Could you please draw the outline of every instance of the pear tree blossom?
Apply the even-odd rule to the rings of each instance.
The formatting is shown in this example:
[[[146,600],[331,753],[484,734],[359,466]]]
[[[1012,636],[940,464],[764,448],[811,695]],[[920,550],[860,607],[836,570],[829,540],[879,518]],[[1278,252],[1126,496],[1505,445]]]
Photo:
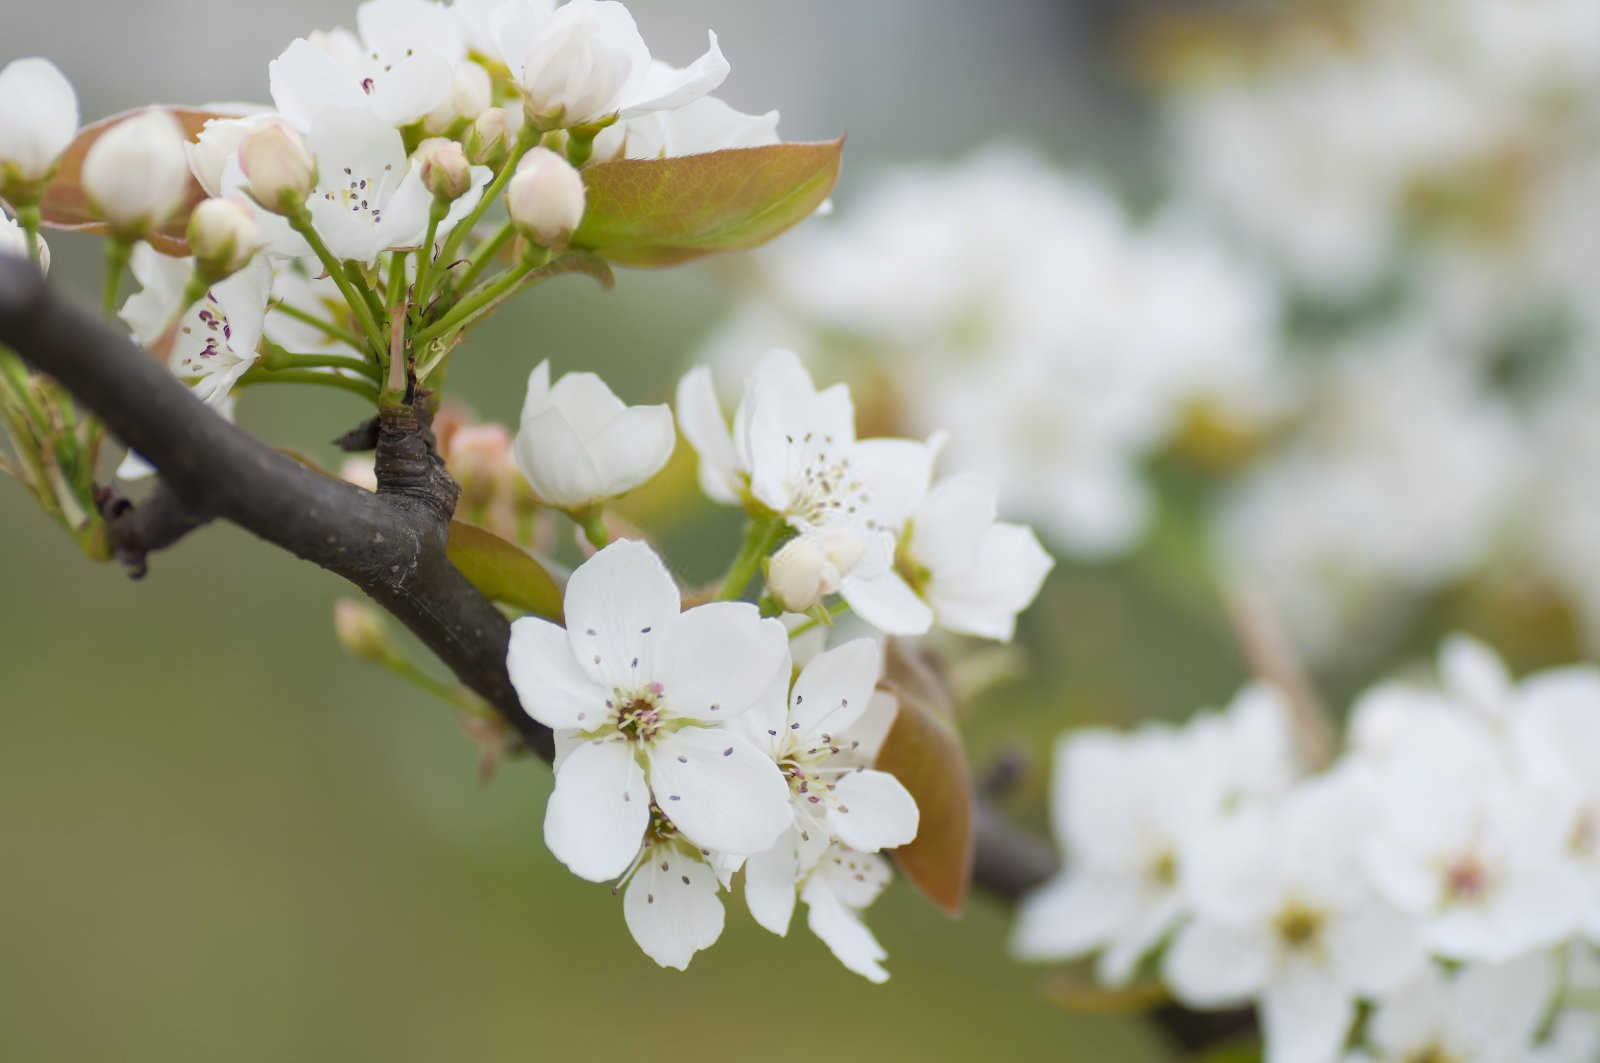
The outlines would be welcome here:
[[[55,64],[43,57],[13,59],[0,69],[0,101],[5,102],[0,114],[0,193],[17,208],[35,203],[44,183],[54,169],[58,159],[79,129],[79,108],[75,89]]]
[[[1537,951],[1504,963],[1468,965],[1450,974],[1431,964],[1382,999],[1366,1026],[1365,1047],[1345,1057],[1347,1063],[1392,1063],[1431,1058],[1476,1063],[1531,1061],[1538,1058],[1534,1046],[1535,1034],[1545,1017],[1559,980],[1555,956]]]

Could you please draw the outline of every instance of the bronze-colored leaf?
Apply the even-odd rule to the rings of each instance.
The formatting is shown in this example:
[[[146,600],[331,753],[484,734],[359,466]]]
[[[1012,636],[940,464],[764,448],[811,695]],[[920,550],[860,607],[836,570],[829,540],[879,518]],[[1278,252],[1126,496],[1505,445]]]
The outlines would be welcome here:
[[[562,614],[562,590],[554,578],[541,563],[518,546],[477,526],[453,520],[446,554],[473,585],[491,599],[558,622]]]
[[[226,113],[178,106],[142,107],[120,113],[83,127],[61,157],[56,175],[50,183],[40,205],[42,222],[46,227],[75,232],[102,233],[108,230],[90,208],[82,183],[82,165],[90,146],[112,126],[151,109],[165,110],[176,119],[190,140],[194,140],[207,122],[213,119],[237,117]],[[186,232],[190,212],[207,194],[191,176],[183,207],[174,217],[149,237],[149,242],[161,253],[176,256],[188,255]]]
[[[583,171],[587,199],[584,219],[572,239],[573,246],[587,249],[616,264],[648,268],[668,266],[713,253],[749,249],[771,240],[812,213],[830,195],[839,174],[843,139],[835,141],[779,144],[652,160],[619,160],[590,166]]]
[[[900,707],[877,758],[876,766],[898,778],[916,800],[921,818],[916,839],[893,852],[900,867],[921,892],[952,917],[962,912],[970,889],[976,838],[973,784],[960,737],[951,714],[949,696],[927,662],[895,640],[888,647],[885,686],[896,695]]]

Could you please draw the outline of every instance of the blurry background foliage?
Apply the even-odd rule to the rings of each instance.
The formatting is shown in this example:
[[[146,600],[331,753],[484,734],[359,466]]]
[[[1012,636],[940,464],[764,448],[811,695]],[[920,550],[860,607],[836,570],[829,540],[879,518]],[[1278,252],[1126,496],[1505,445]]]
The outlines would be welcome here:
[[[568,874],[545,851],[539,831],[549,771],[513,764],[480,790],[474,748],[448,707],[344,655],[332,638],[330,603],[347,590],[333,578],[218,524],[155,559],[145,584],[88,563],[14,482],[0,480],[0,577],[9,607],[0,616],[0,852],[0,1060],[261,1060],[612,1059],[640,1049],[659,1059],[980,1058],[1118,1061],[1169,1058],[1160,1036],[1124,1017],[1068,1014],[1045,1003],[1046,972],[1006,960],[1007,912],[981,896],[952,924],[899,882],[872,913],[894,977],[880,990],[852,978],[798,925],[784,944],[755,927],[734,896],[724,939],[682,976],[656,968],[628,939],[617,898]],[[741,3],[729,0],[637,0],[632,7],[657,55],[683,60],[714,26],[735,71],[721,95],[745,111],[779,107],[790,140],[849,134],[839,210],[888,162],[953,160],[995,140],[1026,142],[1056,162],[1107,175],[1135,209],[1155,201],[1151,111],[1123,60],[1155,60],[1203,30],[1185,16],[1135,47],[1127,28],[1154,5],[1115,0],[901,0]],[[1041,829],[1049,740],[1067,725],[1177,716],[1226,701],[1246,674],[1204,559],[1191,500],[1205,491],[1207,463],[1181,454],[1157,462],[1163,508],[1141,548],[1114,564],[1061,563],[1020,631],[1027,669],[970,704],[965,725],[976,768],[1014,747],[1031,758],[1011,811]],[[85,120],[141,103],[265,99],[266,63],[296,34],[353,21],[353,3],[52,0],[0,12],[4,56],[50,55],[78,86]],[[557,372],[592,367],[629,402],[661,401],[738,286],[738,259],[658,273],[623,271],[609,296],[581,278],[562,279],[515,303],[472,337],[450,381],[484,419],[515,420],[528,370],[546,356]],[[1427,649],[1438,631],[1464,623],[1492,639],[1518,667],[1573,656],[1569,619],[1516,587],[1441,596],[1406,638],[1354,673],[1318,677],[1335,705],[1383,667]],[[701,501],[683,443],[667,476],[628,503],[689,578],[709,577],[736,544],[737,514]],[[255,388],[240,401],[239,421],[265,438],[338,466],[330,441],[360,413],[341,396]],[[99,242],[55,237],[56,280],[97,291]]]

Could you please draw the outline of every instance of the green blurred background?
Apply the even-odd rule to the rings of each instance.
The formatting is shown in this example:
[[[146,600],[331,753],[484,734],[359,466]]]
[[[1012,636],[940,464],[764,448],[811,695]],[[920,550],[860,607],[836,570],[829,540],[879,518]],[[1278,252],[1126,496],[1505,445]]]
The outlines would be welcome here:
[[[0,480],[0,573],[11,605],[0,618],[0,852],[0,1060],[395,1060],[653,1057],[711,1060],[843,1058],[1154,1060],[1170,1056],[1159,1036],[1126,1018],[1067,1015],[1044,1000],[1047,972],[1006,961],[1007,911],[983,896],[952,923],[898,882],[870,913],[894,977],[878,989],[845,972],[797,919],[788,942],[762,932],[732,897],[726,933],[685,975],[656,968],[628,939],[618,897],[568,875],[542,847],[540,824],[550,773],[537,763],[509,764],[487,788],[476,782],[476,752],[445,705],[343,655],[332,638],[330,605],[347,587],[230,527],[212,526],[155,559],[144,583],[87,562],[14,483]],[[1143,115],[1106,60],[1114,41],[1106,4],[914,2],[788,4],[642,1],[632,6],[657,53],[682,62],[714,26],[735,69],[724,96],[747,111],[779,106],[791,139],[850,133],[840,210],[877,165],[910,158],[950,159],[997,138],[1028,141],[1059,160],[1137,175]],[[1045,755],[1053,735],[1069,723],[1181,714],[1228,697],[1243,673],[1214,598],[1176,526],[1120,565],[1059,569],[1023,636],[1038,652],[1032,670],[972,705],[967,725],[976,763],[1015,747],[1032,759],[1012,811],[1041,827]],[[0,57],[51,55],[79,87],[86,120],[142,102],[265,98],[265,65],[294,34],[353,20],[353,7],[304,0],[245,6],[185,0],[120,5],[67,0],[0,13]],[[478,333],[456,361],[451,387],[486,419],[513,420],[530,366],[548,356],[557,371],[595,367],[629,401],[660,401],[726,305],[737,262],[624,276],[609,296],[569,277],[527,296]],[[329,441],[363,413],[349,397],[255,388],[240,403],[240,421],[266,438],[336,465]],[[703,507],[663,529],[675,565],[708,575],[736,545],[734,516]],[[98,282],[98,243],[56,238],[57,279],[89,289]]]

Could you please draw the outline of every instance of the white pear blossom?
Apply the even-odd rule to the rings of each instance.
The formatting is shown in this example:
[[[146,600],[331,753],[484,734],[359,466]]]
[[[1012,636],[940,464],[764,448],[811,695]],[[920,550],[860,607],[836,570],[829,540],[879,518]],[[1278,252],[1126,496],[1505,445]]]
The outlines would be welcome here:
[[[350,329],[350,311],[335,281],[325,274],[320,274],[298,262],[289,262],[274,269],[272,275],[271,301],[265,324],[265,337],[292,352],[364,357],[363,352],[323,330],[296,317],[280,308],[287,308]]]
[[[713,500],[726,503],[747,503],[775,514],[801,534],[832,527],[852,528],[864,535],[893,528],[896,515],[907,513],[926,491],[938,446],[905,439],[856,440],[853,407],[848,389],[840,383],[818,392],[795,353],[776,349],[764,356],[751,373],[731,431],[719,408],[709,370],[694,369],[678,383],[677,410],[681,430],[700,456],[700,485]]]
[[[1354,789],[1358,785],[1336,775],[1302,785],[1277,809],[1248,808],[1190,837],[1182,874],[1183,889],[1194,907],[1194,917],[1179,929],[1165,957],[1163,975],[1181,1002],[1208,1008],[1258,1000],[1269,1063],[1331,1063],[1339,1057],[1356,1014],[1356,999],[1389,992],[1421,969],[1426,955],[1420,926],[1380,899],[1352,869],[1358,865],[1361,839],[1381,812]]]
[[[77,133],[79,122],[79,105],[73,86],[49,59],[32,57],[13,60],[0,69],[0,191],[16,205],[36,198],[59,157]]]
[[[517,464],[536,493],[550,505],[576,510],[621,495],[649,480],[668,462],[676,441],[671,412],[666,405],[627,406],[593,373],[568,373],[551,386],[548,361],[542,362],[531,373],[514,449]]]
[[[516,172],[506,187],[505,197],[507,210],[513,222],[526,237],[544,247],[563,247],[582,221],[586,200],[585,188],[578,172],[564,157],[544,147],[535,147],[519,160]]]
[[[846,968],[877,984],[885,982],[889,975],[882,963],[888,956],[858,914],[873,902],[890,880],[891,872],[888,860],[874,853],[861,853],[835,842],[805,878],[800,895],[807,908],[807,927],[823,941]]]
[[[718,88],[730,70],[718,46],[715,33],[709,33],[709,50],[688,67],[681,70],[653,61],[628,8],[614,0],[572,0],[552,11],[548,0],[511,0],[492,14],[499,50],[521,88],[528,117],[544,128],[572,127],[681,107]]]
[[[274,120],[276,115],[263,111],[234,117],[209,119],[192,141],[186,142],[185,149],[192,174],[210,197],[222,196],[224,173],[228,165],[236,160],[245,139],[258,128]],[[305,160],[308,168],[305,183],[308,195],[310,186],[309,157]]]
[[[1012,954],[1028,960],[1065,959],[1102,949],[1097,968],[1101,980],[1116,984],[1128,981],[1140,959],[1176,926],[1188,907],[1180,887],[1188,843],[1227,811],[1274,799],[1289,789],[1295,771],[1283,702],[1266,687],[1245,689],[1221,716],[1198,718],[1182,731],[1152,724],[1129,736],[1094,730],[1066,734],[1057,745],[1052,788],[1052,826],[1066,858],[1063,871],[1022,903],[1011,939]]]
[[[191,169],[206,170],[199,178],[209,191],[215,185],[231,191],[231,184],[238,184],[266,211],[273,214],[290,214],[303,206],[315,187],[319,176],[317,162],[300,134],[285,122],[272,115],[221,124],[209,123],[202,133],[202,155],[191,154]],[[235,144],[234,157],[217,161],[216,156],[230,147]]]
[[[143,288],[125,302],[119,314],[137,340],[158,350],[169,341],[172,346],[166,360],[174,373],[192,387],[197,397],[216,408],[224,404],[240,377],[258,360],[272,276],[266,262],[258,258],[234,274],[212,285],[203,298],[178,317],[183,294],[192,271],[192,261],[161,255],[147,244],[138,244],[133,251],[129,266]]]
[[[619,539],[597,553],[574,572],[565,591],[565,629],[531,616],[514,622],[506,665],[526,712],[553,729],[566,748],[545,815],[545,840],[552,852],[578,876],[597,882],[621,875],[635,858],[649,825],[652,801],[689,842],[703,849],[744,855],[769,848],[792,821],[788,789],[777,766],[744,736],[722,725],[750,710],[788,667],[787,634],[777,620],[761,620],[753,605],[715,602],[680,613],[679,589],[658,558],[643,544]]]
[[[254,219],[255,211],[247,201],[229,198],[209,198],[199,203],[191,214],[187,230],[187,236],[196,264],[208,279],[219,280],[236,272],[246,264],[262,246],[263,238],[260,227]]]
[[[424,131],[435,134],[445,134],[459,122],[472,122],[493,104],[493,88],[490,74],[481,65],[470,60],[462,60],[456,63],[452,76],[450,93],[436,108],[423,117]]]
[[[466,46],[458,22],[444,5],[426,0],[370,0],[357,9],[359,36],[341,28],[294,41],[269,67],[270,90],[277,111],[295,127],[309,133],[324,110],[369,107],[389,126],[403,126],[422,118],[443,104],[452,94],[454,65],[466,57]]]
[[[135,239],[165,224],[182,207],[192,180],[185,150],[186,136],[170,113],[158,108],[151,108],[117,123],[98,137],[84,156],[82,182],[85,194],[98,215],[107,221],[118,238]]]
[[[1347,1056],[1347,1063],[1413,1063],[1420,1060],[1447,1060],[1451,1063],[1535,1063],[1534,1037],[1545,1016],[1558,981],[1553,955],[1538,951],[1501,964],[1472,964],[1450,975],[1432,964],[1390,995],[1383,998],[1366,1025],[1365,1049]]]
[[[891,634],[918,634],[934,623],[946,630],[1004,641],[1012,639],[1017,614],[1031,603],[1054,564],[1029,527],[996,521],[997,502],[995,484],[979,474],[963,474],[936,483],[910,514],[881,514],[881,520],[893,530],[875,535],[873,542],[881,557],[875,564],[863,565],[844,578],[842,594],[856,614]]]
[[[782,546],[770,559],[767,569],[767,589],[784,609],[793,613],[805,612],[821,602],[823,598],[838,591],[846,573],[854,569],[866,550],[866,540],[850,528],[829,528],[821,531],[799,535]]]

